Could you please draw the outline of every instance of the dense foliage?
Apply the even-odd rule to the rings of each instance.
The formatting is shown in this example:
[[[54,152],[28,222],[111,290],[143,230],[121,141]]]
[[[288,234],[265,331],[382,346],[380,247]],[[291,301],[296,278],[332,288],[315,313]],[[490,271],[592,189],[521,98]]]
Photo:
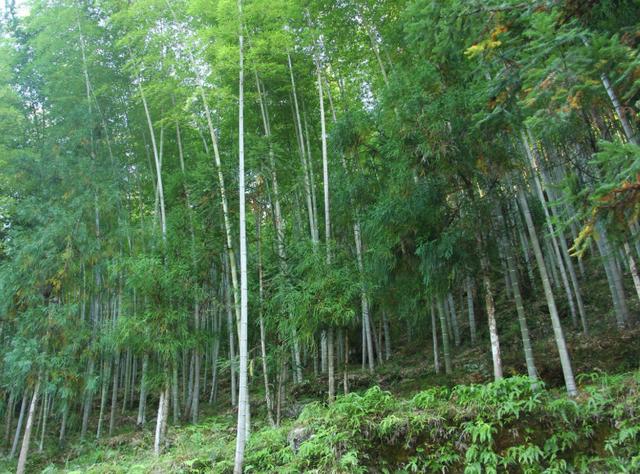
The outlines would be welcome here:
[[[28,452],[50,444],[63,453],[65,441],[111,436],[126,428],[154,429],[154,454],[160,457],[174,428],[186,421],[197,424],[203,409],[224,410],[227,394],[238,413],[234,472],[275,469],[321,470],[400,469],[417,471],[507,469],[516,464],[526,470],[635,469],[636,414],[621,406],[633,399],[635,377],[599,379],[597,390],[580,386],[570,341],[615,331],[623,342],[637,323],[640,298],[638,219],[640,204],[640,3],[636,0],[447,0],[283,1],[231,0],[7,0],[0,21],[0,407],[5,424],[3,446],[19,473],[28,471]],[[494,385],[425,391],[409,402],[398,402],[380,390],[351,395],[354,373],[375,373],[406,347],[427,348],[423,363],[450,383],[457,373],[476,370],[456,363],[463,348],[476,348],[480,361],[490,361]],[[321,382],[330,406],[310,405],[301,417],[316,431],[295,456],[267,448],[260,468],[261,445],[283,430],[251,435],[251,413],[276,428],[286,416],[290,391]],[[531,389],[562,380],[568,399]],[[540,358],[554,360],[560,378],[541,371]],[[520,377],[502,380],[516,352]],[[583,445],[592,434],[603,447],[591,452]],[[602,418],[613,417],[615,430],[604,429]],[[405,446],[386,458],[383,446]]]

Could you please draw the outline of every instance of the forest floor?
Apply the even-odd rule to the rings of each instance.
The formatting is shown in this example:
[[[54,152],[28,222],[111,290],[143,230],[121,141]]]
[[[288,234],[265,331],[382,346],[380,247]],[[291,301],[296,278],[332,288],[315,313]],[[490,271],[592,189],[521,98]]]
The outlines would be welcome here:
[[[485,333],[474,348],[467,343],[453,349],[453,374],[435,374],[429,327],[416,327],[412,340],[394,341],[393,357],[370,373],[358,363],[348,366],[350,395],[340,396],[343,372],[337,369],[338,401],[329,407],[325,402],[327,378],[308,376],[302,384],[288,384],[280,428],[268,427],[261,373],[254,374],[250,381],[252,433],[247,449],[245,472],[469,472],[565,472],[640,472],[640,328],[616,330],[611,312],[600,310],[610,302],[600,274],[585,279],[585,302],[592,326],[588,337],[569,329],[571,322],[565,317],[565,333],[580,394],[575,400],[566,397],[562,372],[544,301],[529,297],[527,310],[537,369],[544,386],[533,391],[529,381],[518,374],[527,374],[519,332],[513,309],[505,294],[496,295],[505,380],[492,384],[492,362]],[[41,453],[34,435],[27,473],[231,473],[235,442],[236,413],[229,401],[228,367],[222,371],[218,401],[212,406],[202,399],[200,422],[196,425],[184,422],[169,425],[163,453],[157,458],[153,454],[156,397],[149,395],[147,425],[142,429],[135,429],[136,403],[118,420],[115,436],[99,439],[71,437],[63,448],[57,444],[57,426],[50,426]],[[0,460],[0,473],[15,472],[15,460],[6,459],[6,445]],[[629,298],[630,309],[637,319],[640,311],[636,298]],[[415,335],[429,334],[427,343]],[[90,433],[95,427],[98,420],[92,419]]]
[[[247,472],[425,472],[447,467],[450,472],[459,472],[473,464],[468,457],[469,447],[480,443],[486,462],[521,463],[506,456],[520,456],[551,472],[580,471],[573,456],[562,457],[561,453],[580,453],[587,472],[618,472],[614,466],[637,462],[640,469],[640,456],[631,454],[640,442],[640,374],[637,370],[640,351],[640,330],[623,332],[601,331],[591,337],[569,336],[568,341],[581,391],[576,403],[564,396],[562,377],[551,338],[539,340],[535,347],[539,371],[545,381],[544,402],[538,403],[536,394],[528,389],[523,378],[511,375],[526,373],[519,353],[506,339],[503,360],[507,379],[503,388],[490,384],[491,362],[488,354],[480,348],[467,348],[456,352],[453,375],[434,374],[428,349],[394,353],[394,359],[377,368],[374,375],[356,365],[350,368],[350,388],[354,393],[328,408],[323,401],[326,379],[320,377],[289,387],[282,425],[275,429],[267,426],[260,375],[252,379],[252,437],[248,447]],[[33,441],[29,472],[58,473],[169,473],[231,472],[235,442],[236,411],[227,403],[228,389],[224,384],[216,407],[203,403],[203,414],[198,425],[183,423],[169,427],[164,453],[158,458],[153,456],[153,419],[142,429],[133,429],[136,415],[132,412],[120,417],[118,434],[98,440],[72,440],[63,448],[58,447],[52,430],[40,454],[37,441]],[[473,433],[470,423],[483,418],[491,427],[491,441]],[[513,404],[513,392],[520,407],[502,419],[494,414],[498,408]],[[545,447],[545,441],[559,433],[575,433],[560,441],[564,448]],[[16,462],[1,459],[0,472],[12,472]],[[504,441],[510,430],[526,430],[528,435]],[[430,444],[436,442],[440,451],[436,460],[427,456]],[[617,452],[606,449],[616,443],[622,446]],[[473,394],[472,386],[484,391]],[[149,407],[158,401],[150,397]],[[569,409],[567,403],[575,403],[577,407]]]

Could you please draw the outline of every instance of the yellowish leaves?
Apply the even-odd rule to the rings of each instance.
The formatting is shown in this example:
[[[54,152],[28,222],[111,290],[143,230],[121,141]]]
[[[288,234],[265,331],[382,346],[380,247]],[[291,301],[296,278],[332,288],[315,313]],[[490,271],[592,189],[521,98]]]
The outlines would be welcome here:
[[[73,251],[70,246],[67,246],[63,252],[62,256],[65,263],[69,261],[73,258]]]
[[[476,167],[479,171],[483,173],[487,173],[488,171],[488,166],[486,161],[483,155],[480,155],[476,161]]]
[[[538,101],[536,96],[531,94],[526,94],[523,100],[523,103],[528,107],[535,107]]]
[[[67,244],[61,255],[62,260],[64,264],[52,277],[47,280],[47,283],[50,284],[56,293],[59,293],[66,276],[69,263],[73,260],[74,255],[73,250],[71,243],[71,238],[69,235],[66,240],[67,240]]]
[[[591,216],[580,232],[570,250],[572,256],[581,257],[587,248],[589,240],[595,232],[595,223],[600,219],[603,212],[607,212],[611,213],[615,220],[626,228],[629,222],[637,220],[638,206],[640,202],[640,173],[636,174],[635,181],[627,179],[621,182],[618,186],[597,198],[595,205],[591,212]],[[631,210],[631,215],[627,212]]]
[[[507,31],[507,27],[503,25],[497,25],[494,29],[490,34],[489,38],[486,39],[467,48],[464,53],[466,57],[472,58],[486,51],[490,51],[502,45],[502,41],[498,39],[499,35]]]
[[[498,41],[498,36],[508,30],[506,26],[504,25],[497,25],[491,33],[491,39],[494,41]]]
[[[497,39],[496,41],[489,39],[487,39],[482,41],[471,46],[465,50],[465,56],[472,58],[487,50],[495,49],[503,43]]]
[[[55,275],[47,280],[47,283],[52,287],[55,292],[55,293],[59,293],[60,290],[62,285],[62,281],[64,274],[64,269],[60,269]]]
[[[505,103],[509,97],[509,94],[507,90],[503,90],[505,91],[500,92],[496,97],[490,100],[489,99],[488,105],[490,109],[493,109],[498,105]]]
[[[578,91],[576,94],[568,96],[568,100],[569,106],[571,109],[576,110],[580,109],[582,96],[582,91]]]
[[[572,247],[570,249],[570,255],[576,257],[580,258],[584,253],[588,247],[587,243],[594,231],[594,220],[590,220],[581,230],[575,240]]]
[[[555,81],[556,76],[556,72],[551,72],[550,74],[546,76],[544,80],[541,82],[539,87],[542,89],[546,89],[550,87]]]

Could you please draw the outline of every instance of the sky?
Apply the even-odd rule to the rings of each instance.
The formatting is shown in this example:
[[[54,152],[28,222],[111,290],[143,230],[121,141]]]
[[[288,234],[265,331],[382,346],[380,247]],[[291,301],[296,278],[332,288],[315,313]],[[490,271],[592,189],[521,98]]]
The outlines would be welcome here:
[[[18,16],[26,16],[29,11],[28,0],[15,0],[16,11]],[[4,14],[6,7],[7,3],[9,3],[9,0],[0,0],[0,16]]]

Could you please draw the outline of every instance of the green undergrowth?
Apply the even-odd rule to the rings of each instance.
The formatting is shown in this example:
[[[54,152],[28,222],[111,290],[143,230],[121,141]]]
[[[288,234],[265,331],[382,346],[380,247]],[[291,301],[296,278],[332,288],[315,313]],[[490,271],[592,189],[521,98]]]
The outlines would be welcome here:
[[[422,391],[407,399],[399,398],[377,387],[340,397],[331,406],[318,402],[308,403],[297,419],[277,428],[264,427],[262,420],[255,420],[251,437],[247,446],[245,468],[248,473],[278,473],[451,472],[480,473],[502,472],[545,473],[570,472],[640,472],[640,371],[615,376],[596,373],[580,377],[580,395],[573,400],[558,390],[534,387],[526,377],[510,377],[497,382],[432,388]],[[56,467],[52,464],[43,471],[49,473],[145,473],[149,472],[220,473],[232,472],[235,435],[233,413],[205,420],[199,425],[175,428],[169,432],[167,448],[162,456],[154,458],[151,453],[152,439],[147,435],[131,433],[141,438],[134,444],[131,439],[122,440],[122,447],[113,442],[106,443]]]
[[[400,400],[374,386],[363,394],[349,394],[328,407],[318,403],[309,404],[295,424],[306,428],[309,438],[301,444],[297,452],[284,456],[279,448],[274,447],[272,457],[263,453],[258,457],[249,452],[248,463],[254,472],[461,472],[470,473],[493,472],[638,472],[640,468],[640,391],[640,373],[617,376],[595,374],[582,377],[581,395],[575,399],[532,385],[526,377],[514,377],[484,385],[460,385],[450,389],[439,387],[420,392],[409,400]],[[252,441],[261,442],[259,432]]]

